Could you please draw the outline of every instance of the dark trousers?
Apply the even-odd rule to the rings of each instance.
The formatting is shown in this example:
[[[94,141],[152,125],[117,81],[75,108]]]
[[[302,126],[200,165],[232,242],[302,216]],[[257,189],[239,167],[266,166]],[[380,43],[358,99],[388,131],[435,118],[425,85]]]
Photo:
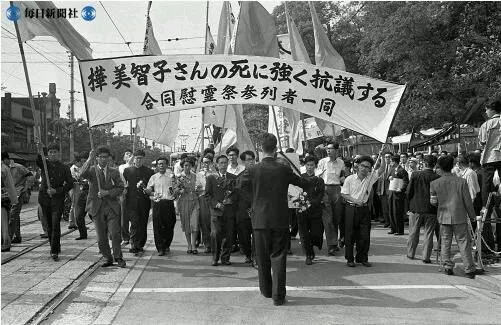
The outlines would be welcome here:
[[[298,232],[298,228],[297,213],[296,209],[289,209],[289,218],[290,236],[291,238],[295,238],[297,236]]]
[[[501,161],[498,162],[488,163],[483,165],[484,173],[484,177],[482,183],[482,192],[481,190],[482,196],[482,202],[484,207],[486,206],[488,198],[490,192],[492,192],[496,190],[495,186],[493,184],[493,179],[496,169],[501,178]]]
[[[353,262],[354,260],[359,263],[368,261],[368,253],[370,245],[370,228],[371,230],[370,212],[368,207],[356,207],[346,204],[345,231],[345,259],[349,262]],[[356,244],[356,255],[354,258],[354,246]]]
[[[207,200],[205,196],[198,197],[200,209],[200,227],[202,236],[202,240],[206,249],[211,247],[211,220],[210,209]]]
[[[240,247],[246,257],[250,258],[253,256],[252,251],[252,246],[253,236],[251,220],[250,218],[241,218],[238,224],[239,231]]]
[[[130,219],[130,236],[131,248],[142,249],[145,245],[147,238],[147,228],[149,213],[149,209],[147,210],[144,208],[138,207],[137,210],[132,210],[127,213]]]
[[[221,261],[229,261],[231,253],[233,242],[233,236],[235,225],[235,217],[232,206],[225,206],[222,216],[211,215],[211,247],[212,251],[213,261],[218,261],[220,256]]]
[[[260,291],[264,296],[273,298],[273,300],[281,300],[285,298],[286,292],[286,274],[287,252],[288,241],[290,237],[288,229],[254,229],[256,248],[257,261],[259,266],[258,271]]]
[[[382,216],[381,204],[379,196],[376,193],[376,189],[373,189],[369,197],[369,198],[368,202],[371,213],[371,219],[379,221]]]
[[[320,244],[319,249],[321,249],[323,237],[323,223],[320,214],[317,215],[317,217],[313,218],[306,214],[298,215],[298,220],[299,232],[302,246],[305,256],[313,258],[315,255],[313,246]]]
[[[60,242],[61,232],[61,228],[60,223],[63,212],[64,204],[64,198],[52,198],[50,204],[41,204],[42,212],[47,220],[47,228],[51,249],[51,254],[59,254],[61,251]]]
[[[21,199],[23,195],[21,195],[19,200],[17,204],[13,204],[11,207],[9,214],[9,232],[11,239],[17,238],[17,239],[21,240],[20,223],[20,214],[22,207],[23,204]]]
[[[48,235],[48,227],[47,218],[43,212],[41,205],[39,204],[37,212],[38,219],[40,220],[44,234],[47,235]]]
[[[382,216],[383,218],[385,227],[386,227],[390,226],[391,222],[390,221],[389,202],[389,198],[387,194],[384,194],[379,196],[381,207]]]
[[[338,245],[338,239],[344,238],[344,215],[342,212],[342,208],[343,202],[341,194],[341,185],[326,185],[323,201],[324,205],[322,216],[327,245],[330,247]]]
[[[96,215],[92,219],[95,225],[98,242],[98,246],[101,253],[106,260],[112,262],[122,258],[120,224],[120,216],[114,211],[104,204],[103,204]],[[112,255],[109,243],[109,236],[111,237],[113,254]]]
[[[88,193],[88,191],[80,191],[77,198],[75,198],[74,212],[75,218],[75,222],[79,232],[80,237],[83,238],[87,238],[87,228],[85,222],[86,210],[85,212],[86,205],[86,201]]]
[[[130,236],[129,223],[130,225],[129,214],[126,206],[125,199],[125,194],[120,196],[121,216],[121,236],[123,241],[130,241]]]
[[[162,200],[158,202],[153,202],[152,219],[153,217],[153,227],[155,246],[159,252],[168,248],[170,248],[171,243],[173,239],[174,232],[174,228],[176,221],[176,216],[174,204],[173,200]]]
[[[423,260],[430,260],[431,255],[433,247],[433,237],[437,223],[437,216],[433,214],[427,214],[411,213],[409,217],[409,235],[407,245],[407,256],[412,258],[416,257],[415,256],[416,249],[419,243],[420,230],[423,225],[424,227],[423,255]]]
[[[404,204],[405,194],[401,192],[389,191],[389,204],[390,220],[391,230],[396,233],[403,234],[404,232]]]

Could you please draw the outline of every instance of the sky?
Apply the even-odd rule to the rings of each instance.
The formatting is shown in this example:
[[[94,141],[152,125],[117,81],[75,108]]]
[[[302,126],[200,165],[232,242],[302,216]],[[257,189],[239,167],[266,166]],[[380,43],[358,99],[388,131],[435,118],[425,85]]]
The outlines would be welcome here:
[[[68,19],[74,28],[91,43],[94,58],[101,58],[142,54],[146,22],[147,1],[104,1],[100,2],[74,1],[53,1],[58,8],[74,8],[78,10],[78,18]],[[155,36],[158,41],[163,54],[203,54],[207,5],[207,1],[153,1],[150,14]],[[64,47],[60,46],[53,37],[38,37],[31,41],[26,42],[31,46],[24,46],[33,95],[43,92],[48,92],[49,83],[57,83],[56,96],[61,99],[61,116],[66,116],[70,102],[70,77],[69,56]],[[7,92],[11,92],[13,97],[27,97],[28,93],[17,40],[7,30],[15,34],[14,24],[6,18],[6,10],[9,6],[9,1],[2,1],[1,29],[1,78],[2,96]],[[181,111],[180,123],[177,144],[185,143],[188,151],[193,149],[200,131],[201,121],[200,110]],[[75,59],[75,118],[85,118],[85,109],[79,70]],[[217,32],[222,1],[209,1],[208,23],[215,40]],[[96,18],[89,22],[81,19],[81,9],[89,4],[96,9]],[[115,123],[114,132],[130,133],[130,122]],[[262,5],[271,13],[281,1],[261,1]],[[233,13],[238,18],[239,5],[237,1],[231,1]],[[123,37],[119,33],[104,10],[106,9]],[[166,41],[174,38],[189,38],[177,41]],[[130,48],[125,44],[124,40],[131,43]],[[41,52],[46,58],[35,52]]]

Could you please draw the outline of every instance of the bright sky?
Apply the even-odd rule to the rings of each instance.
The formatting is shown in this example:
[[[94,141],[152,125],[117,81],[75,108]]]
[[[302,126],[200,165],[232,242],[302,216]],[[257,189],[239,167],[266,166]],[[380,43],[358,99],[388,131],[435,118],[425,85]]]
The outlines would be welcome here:
[[[134,55],[142,54],[146,20],[147,1],[102,1],[104,6],[127,42],[132,42],[129,49],[99,2],[71,1],[55,1],[54,4],[59,8],[74,8],[78,10],[78,18],[68,19],[74,28],[91,43],[94,58]],[[154,33],[164,54],[204,54],[204,44],[207,1],[154,1],[150,12]],[[54,82],[57,86],[57,95],[61,100],[61,116],[65,116],[70,103],[70,71],[67,51],[52,37],[38,37],[27,43],[56,64],[51,63],[28,46],[24,46],[33,93],[36,97],[38,92],[48,92],[48,84]],[[27,96],[28,93],[17,41],[6,29],[15,34],[14,24],[6,18],[5,12],[9,5],[9,1],[2,1],[1,30],[1,78],[2,96],[9,91],[16,97]],[[200,110],[181,111],[181,116],[177,146],[185,139],[188,151],[192,150],[200,130]],[[85,110],[80,76],[78,65],[75,64],[75,117],[85,118]],[[217,31],[222,1],[210,1],[208,22],[214,39],[217,39]],[[89,23],[81,18],[81,8],[91,4],[96,10],[96,18]],[[130,133],[129,122],[115,123],[115,132]],[[274,7],[279,5],[280,1],[261,1],[262,5],[271,13]],[[234,16],[238,18],[239,6],[237,1],[231,1]],[[165,41],[174,38],[191,38],[187,40],[173,41]]]

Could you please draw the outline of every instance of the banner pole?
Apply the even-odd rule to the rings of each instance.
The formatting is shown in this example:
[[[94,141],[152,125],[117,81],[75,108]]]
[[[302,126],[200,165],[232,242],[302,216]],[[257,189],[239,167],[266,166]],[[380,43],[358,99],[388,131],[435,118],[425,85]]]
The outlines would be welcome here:
[[[302,124],[302,128],[304,139],[304,153],[302,154],[305,154],[308,149],[307,136],[305,128],[305,120],[304,115],[305,114],[301,113]]]
[[[276,115],[275,108],[272,104],[272,109],[274,120],[274,122],[277,134],[278,139],[279,151],[282,151],[282,146],[280,136],[277,120]]]
[[[37,123],[35,106],[33,97],[32,92],[30,80],[28,71],[26,61],[24,50],[20,35],[18,23],[14,19],[14,24],[19,47],[22,59],[23,67],[25,75],[27,85],[30,104],[33,117],[34,121],[34,138],[38,153],[39,153],[42,158],[42,162],[48,188],[51,188],[50,178],[49,178],[46,159],[43,150],[41,147],[41,136],[40,125],[41,121]],[[14,5],[13,1],[10,1],[10,6],[13,7]]]

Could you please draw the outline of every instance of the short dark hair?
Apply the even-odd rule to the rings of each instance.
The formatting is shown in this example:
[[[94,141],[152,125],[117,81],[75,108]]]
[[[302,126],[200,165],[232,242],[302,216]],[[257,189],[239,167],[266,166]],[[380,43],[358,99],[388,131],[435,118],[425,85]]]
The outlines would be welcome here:
[[[267,153],[272,153],[274,149],[276,149],[277,144],[277,140],[276,136],[270,133],[264,133],[262,137],[262,147],[264,152]]]
[[[128,148],[124,150],[124,155],[126,152],[130,152],[132,155],[133,153],[132,149]]]
[[[215,151],[211,148],[207,148],[205,149],[204,149],[203,153],[203,157],[207,157],[205,156],[210,153],[211,154],[213,155],[211,156],[215,156]]]
[[[305,164],[311,161],[315,163],[316,166],[317,162],[317,159],[313,156],[310,155],[310,156],[305,157],[304,160],[304,164]]]
[[[188,157],[188,153],[182,153],[180,157],[181,161],[182,160]]]
[[[53,142],[51,143],[47,146],[47,151],[51,150],[55,150],[60,151],[60,148],[58,144],[59,143]]]
[[[203,159],[208,159],[211,163],[213,160],[213,154],[211,153],[206,153],[208,154],[204,155]]]
[[[487,104],[487,107],[493,110],[497,113],[501,113],[501,99],[498,98],[493,100]]]
[[[339,149],[339,143],[338,143],[334,141],[329,141],[328,143],[327,141],[326,147],[329,145],[333,145],[334,147],[334,149]]]
[[[468,165],[468,160],[466,156],[462,154],[461,154],[456,158],[458,163],[461,165]]]
[[[430,152],[431,154],[435,153],[438,154],[438,151],[436,150],[434,150]]]
[[[431,155],[425,155],[423,159],[424,162],[426,167],[430,168],[434,168],[436,166],[438,158],[436,156],[429,154]]]
[[[79,156],[80,159],[88,159],[89,156],[89,152],[85,151],[81,151],[83,152],[80,152],[78,156]]]
[[[239,156],[240,151],[239,150],[237,147],[233,147],[233,146],[229,148],[226,151],[226,155],[228,155],[232,152],[235,152],[237,157],[238,156]]]
[[[96,151],[96,155],[103,154],[101,153],[105,153],[109,156],[111,156],[111,152],[109,148],[104,146],[99,146]]]
[[[285,153],[294,153],[295,151],[295,149],[293,148],[287,148],[285,151]]]
[[[409,157],[407,153],[403,152],[399,154],[399,156],[403,156],[402,155],[406,157],[407,159]]]
[[[169,160],[165,157],[162,156],[162,157],[157,158],[156,160],[156,164],[160,163],[159,162],[159,161],[164,160],[165,160],[165,161],[168,165]]]
[[[223,155],[219,155],[216,159],[216,163],[218,163],[220,159],[224,158],[224,159],[228,160],[228,157],[226,155],[222,154]]]
[[[369,162],[371,165],[371,167],[374,166],[374,161],[371,157],[367,155],[364,155],[358,158],[358,162],[359,164],[365,161],[365,162]]]
[[[145,157],[145,153],[144,150],[138,149],[140,150],[137,150],[135,151],[134,156],[140,156]]]
[[[479,166],[481,165],[480,163],[481,155],[474,153],[472,153],[468,155],[468,162],[475,165],[475,166]]]
[[[245,151],[241,153],[239,159],[240,157],[240,160],[244,161],[246,160],[246,156],[251,156],[253,160],[254,158],[255,160],[255,155],[253,151],[248,150],[246,151]]]
[[[193,158],[187,157],[181,161],[180,165],[183,169],[185,167],[183,166],[187,163],[191,164],[192,167],[195,166],[195,162]]]
[[[5,151],[1,153],[1,160],[3,161],[5,159],[10,159],[8,152],[5,152]]]
[[[454,165],[454,159],[452,156],[446,155],[448,156],[440,157],[437,162],[437,163],[440,168],[441,169],[446,172],[451,172],[452,169]]]
[[[400,155],[394,155],[391,157],[391,161],[395,162],[396,163],[400,163]]]

